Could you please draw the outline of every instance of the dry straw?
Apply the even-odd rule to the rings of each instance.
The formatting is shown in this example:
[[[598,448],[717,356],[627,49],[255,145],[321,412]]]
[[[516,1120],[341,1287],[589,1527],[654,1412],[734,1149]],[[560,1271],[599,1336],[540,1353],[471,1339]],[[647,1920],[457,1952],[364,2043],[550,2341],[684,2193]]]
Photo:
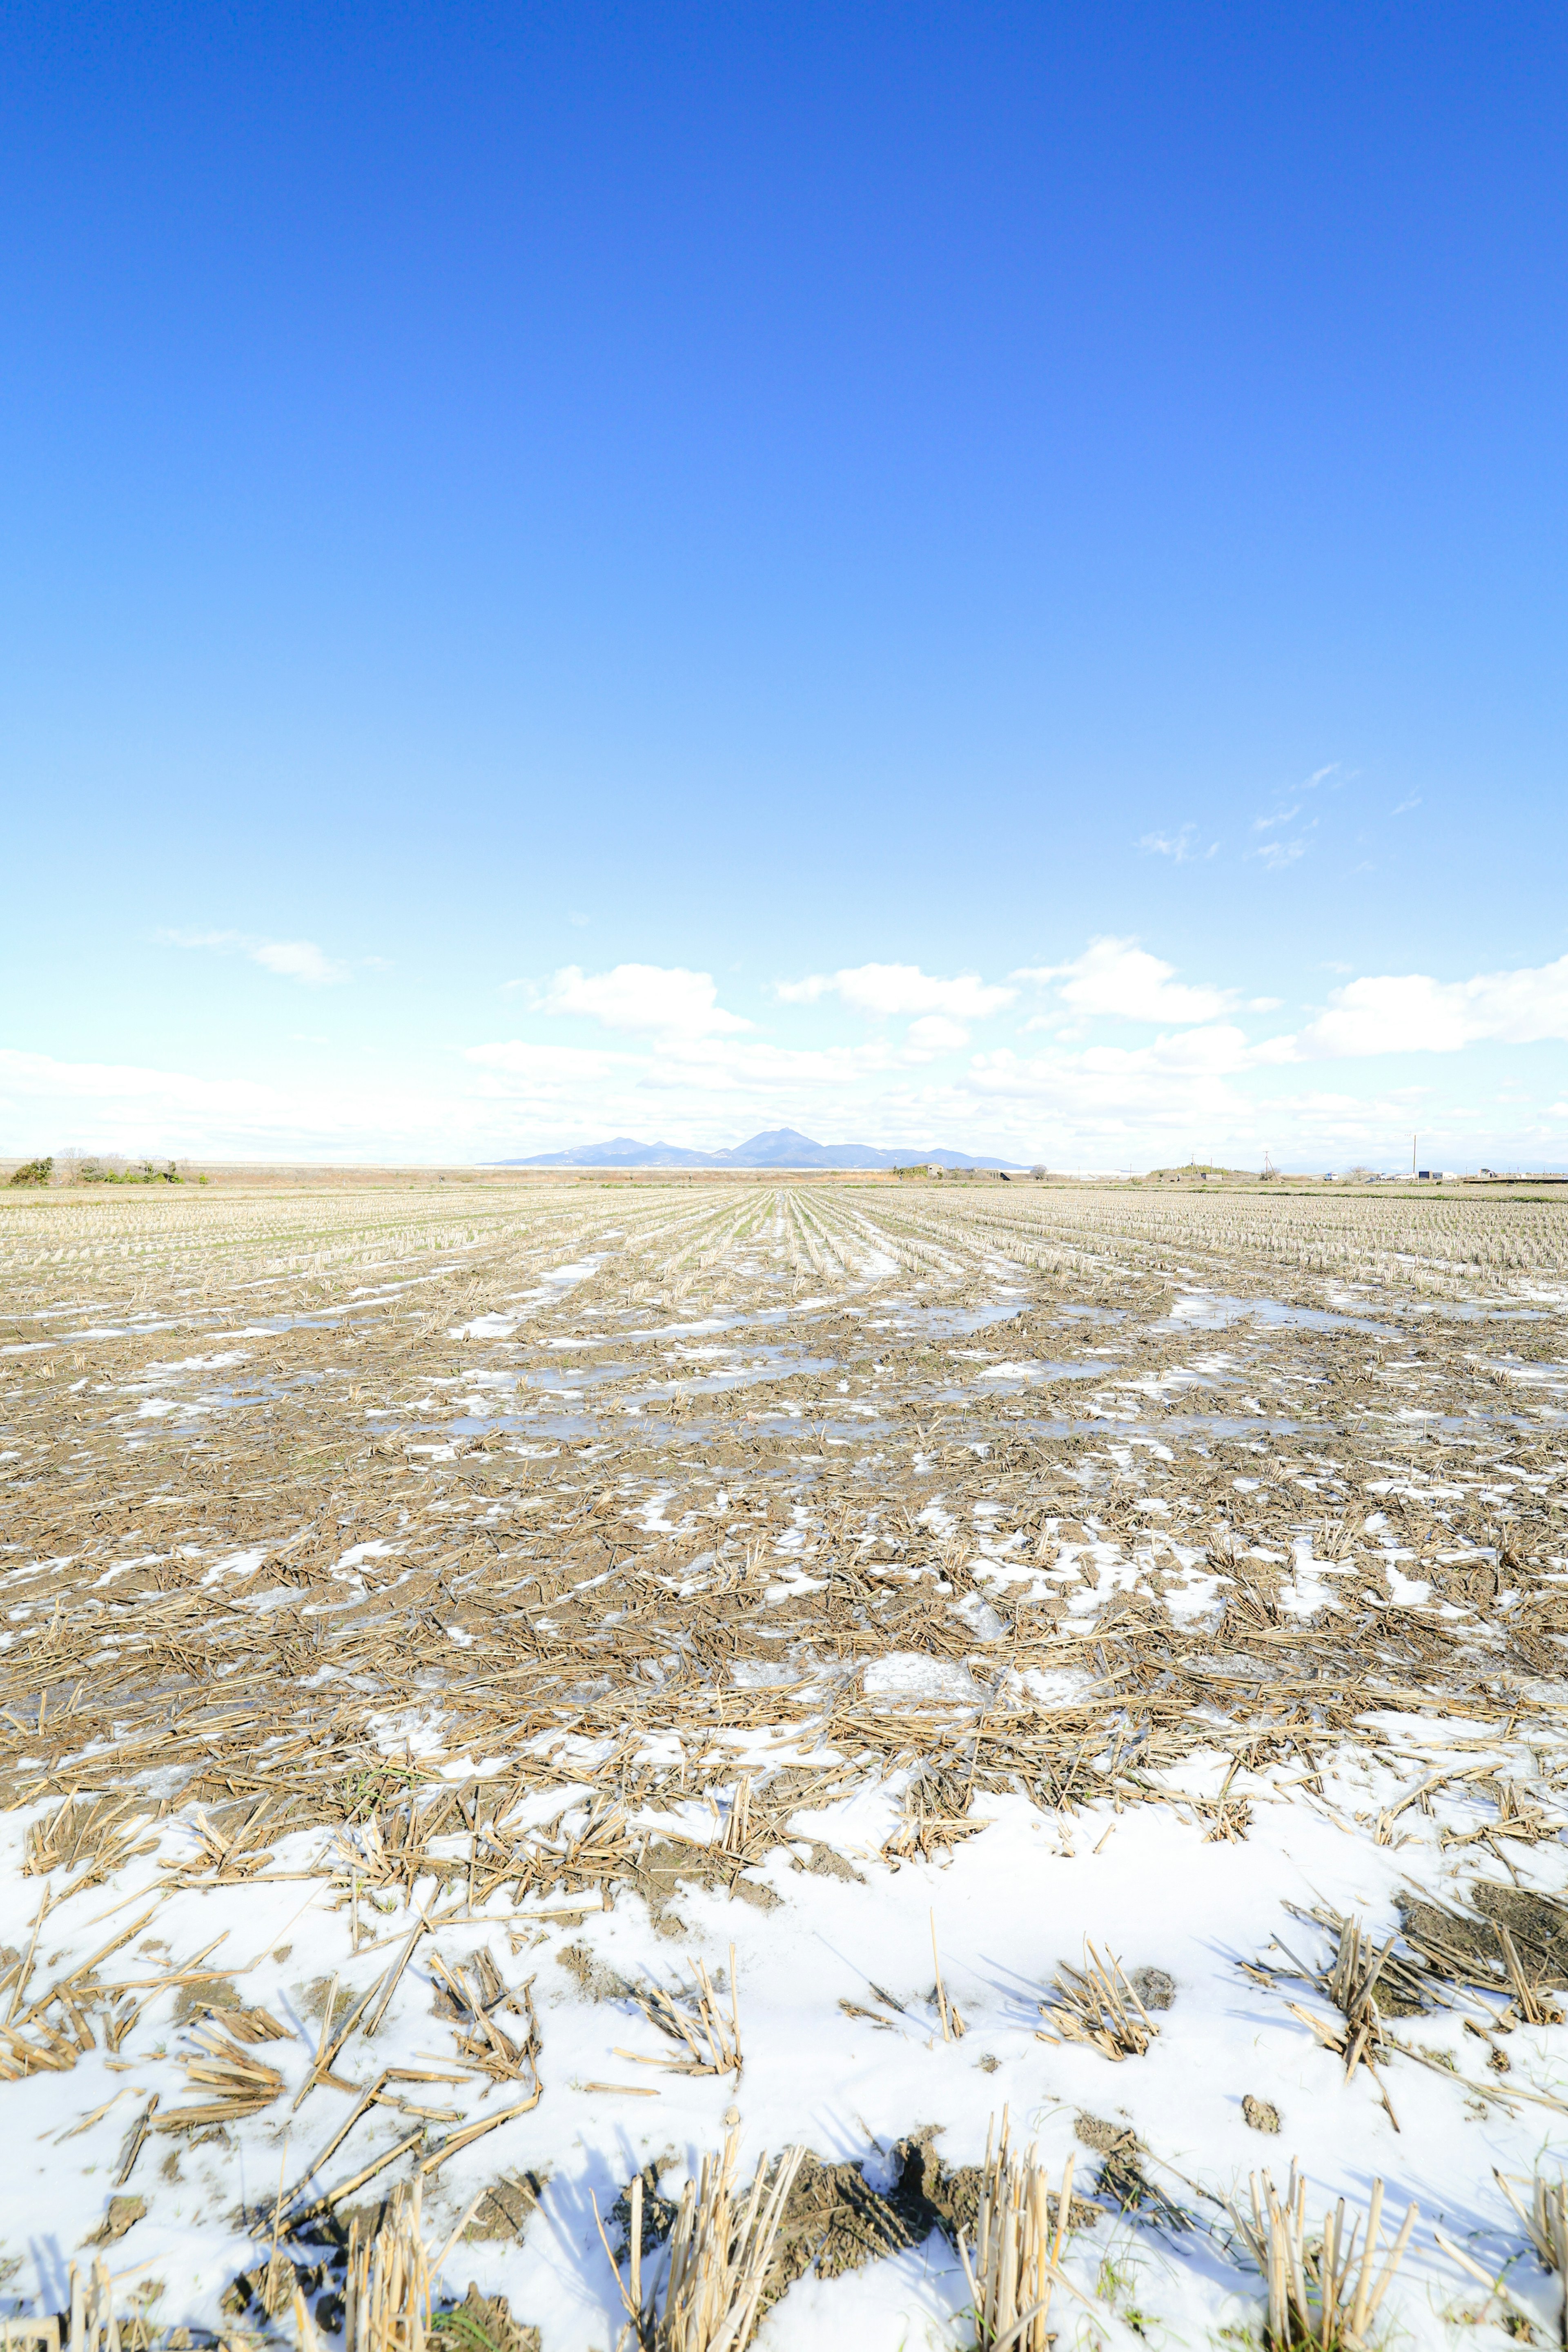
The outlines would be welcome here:
[[[1376,2268],[1384,2191],[1382,2178],[1373,2181],[1367,2216],[1349,2216],[1342,2198],[1324,2217],[1321,2242],[1308,2242],[1305,2180],[1293,2166],[1283,2200],[1268,2175],[1250,2177],[1250,2211],[1230,2203],[1226,2210],[1267,2284],[1266,2344],[1275,2352],[1303,2347],[1305,2352],[1360,2352],[1406,2250],[1419,2210],[1413,2201],[1380,2270]]]
[[[1159,2032],[1114,1955],[1102,1956],[1085,1939],[1086,1968],[1081,1971],[1064,1966],[1053,1984],[1054,2000],[1041,2004],[1041,2013],[1055,2030],[1041,2032],[1037,2038],[1050,2042],[1078,2042],[1089,2044],[1115,2061],[1145,2053]]]
[[[1343,2058],[1347,2082],[1361,2064],[1366,2066],[1394,2130],[1400,2126],[1374,2062],[1387,2055],[1376,1988],[1396,1968],[1405,1986],[1420,1983],[1408,1968],[1392,1960],[1395,1937],[1374,1948],[1359,1922],[1327,1911],[1310,1914],[1335,1941],[1335,1957],[1329,1969],[1312,1969],[1297,1960],[1281,1943],[1297,1973],[1321,1992],[1339,2014],[1328,2021],[1295,2002],[1287,2003],[1290,2012],[1308,2027],[1321,2044]]]
[[[645,2015],[685,2054],[681,2057],[649,2057],[616,2047],[616,2055],[668,2071],[693,2075],[741,2075],[743,2062],[739,2024],[735,1947],[730,1946],[730,2015],[725,2018],[703,1961],[696,1961],[696,1983],[683,2006],[659,1987],[636,1996]]]
[[[974,2316],[976,2346],[988,2352],[1048,2352],[1050,2306],[1056,2284],[1068,2284],[1058,2270],[1070,2214],[1073,2159],[1068,2156],[1053,2212],[1047,2174],[1033,2146],[1021,2157],[1011,2152],[1005,2109],[997,2143],[992,2123],[983,2169],[973,2260],[960,2230],[957,2243],[969,2287]]]
[[[138,2056],[149,2002],[212,1976],[210,1954],[105,1967],[154,1916],[53,1976],[54,1909],[179,1823],[178,1861],[149,1893],[305,1877],[342,1893],[357,1957],[367,1894],[389,1936],[381,1981],[327,2005],[295,2108],[426,2000],[426,1965],[448,1921],[475,1918],[501,1886],[598,1911],[623,1887],[661,1906],[685,1875],[732,1888],[769,1855],[832,1868],[830,1845],[801,1854],[801,1816],[856,1790],[907,1790],[889,1863],[939,1854],[985,1827],[971,1801],[1024,1792],[1065,1839],[1083,1811],[1167,1803],[1192,1820],[1184,1763],[1226,1746],[1232,1765],[1204,1829],[1244,1836],[1250,1780],[1290,1767],[1315,1802],[1337,1751],[1364,1743],[1368,1709],[1456,1716],[1524,1750],[1531,1690],[1560,1679],[1548,1500],[1515,1472],[1549,1465],[1522,1388],[1558,1341],[1515,1328],[1503,1362],[1481,1325],[1425,1329],[1418,1362],[1352,1326],[1258,1328],[1247,1346],[1311,1391],[1358,1500],[1237,1489],[1228,1460],[1173,1440],[1226,1612],[1225,1630],[1165,1607],[1138,1494],[1095,1436],[1045,1437],[915,1335],[879,1335],[885,1418],[871,1455],[828,1431],[837,1383],[782,1367],[797,1424],[765,1384],[693,1396],[681,1435],[616,1411],[617,1341],[605,1337],[584,1440],[432,1446],[405,1402],[522,1349],[598,1342],[581,1318],[646,1309],[651,1327],[776,1302],[775,1282],[931,1307],[987,1308],[1005,1256],[1032,1290],[1007,1352],[1045,1346],[1031,1319],[1069,1293],[1122,1314],[1143,1368],[1163,1379],[1193,1346],[1165,1323],[1169,1269],[1226,1292],[1321,1302],[1323,1274],[1486,1300],[1562,1273],[1561,1207],[1523,1202],[990,1188],[626,1190],[606,1249],[602,1199],[484,1181],[455,1186],[52,1194],[0,1202],[0,1275],[11,1295],[10,1635],[0,1760],[43,1900],[0,1975],[0,2079],[68,2072],[94,2049]],[[432,2172],[540,2097],[530,2000],[445,1951],[430,1967],[461,2068],[449,2137],[429,2149],[420,2072],[369,2064],[347,2130],[404,2114],[416,2129],[326,2184],[345,2129],[317,2150],[287,2209],[296,2221],[342,2206],[402,2157]],[[950,1587],[989,1571],[910,1507],[938,1474],[955,1529],[999,1509],[1035,1559],[1082,1576],[1070,1648],[1091,1625],[1101,1682],[1046,1713],[1005,1702],[1016,1679],[1063,1658],[1064,1599],[963,1614]],[[177,2117],[142,2099],[115,2181],[147,2185],[156,2124],[271,2105],[269,2052],[227,2011],[191,2047],[194,2103]],[[1381,2065],[1379,2020],[1404,2004],[1405,1967],[1346,1922],[1331,1963],[1302,1974],[1342,2066]],[[240,1318],[247,1362],[200,1442],[173,1415],[127,1454],[121,1419],[145,1378],[150,1318],[172,1383]],[[1042,2026],[1117,2060],[1148,2050],[1155,2027],[1116,1963],[1093,1951],[1059,1979]],[[740,2071],[738,2012],[698,1980],[644,1999],[668,2063],[705,2074]],[[1546,1958],[1510,1912],[1506,1932],[1430,1966],[1510,1997],[1526,2021],[1548,2014]],[[384,1756],[379,1727],[434,1691],[447,1751],[507,1757],[496,1777],[449,1781],[442,1760]],[[889,1651],[968,1669],[997,1699],[894,1704],[864,1672]],[[1461,1607],[1391,1608],[1363,1518],[1371,1480],[1401,1548]],[[1295,1540],[1341,1567],[1334,1610],[1301,1618],[1283,1592]],[[1455,1843],[1531,1842],[1545,1816],[1473,1770],[1492,1816]],[[565,1261],[593,1269],[510,1340],[479,1328]],[[1407,1417],[1438,1404],[1476,1413],[1435,1486]],[[713,1801],[712,1843],[633,1830],[649,1808]],[[1443,1785],[1422,1764],[1378,1833],[1398,1845]],[[1087,1517],[1137,1573],[1098,1593],[1084,1574]],[[782,1733],[799,1762],[737,1769],[736,1734]],[[801,1531],[805,1578],[769,1581],[784,1508]],[[810,1357],[850,1345],[821,1318],[780,1333]],[[591,1782],[589,1812],[541,1819],[542,1795]],[[646,1513],[679,1456],[677,1525]],[[262,1584],[224,1568],[216,1607],[213,1571],[249,1549],[268,1559]],[[1216,1675],[1215,1649],[1243,1652],[1264,1679]],[[281,1856],[308,1830],[321,1850],[298,1874]],[[949,2038],[960,2030],[937,1960],[936,2011]],[[1492,1458],[1508,1452],[1510,1504],[1496,1502]],[[182,1794],[149,1800],[154,1772]]]
[[[935,1975],[934,2000],[941,2021],[944,2043],[962,2039],[967,2029],[945,1986],[942,1972],[933,1909],[931,1913],[931,1932]]]
[[[752,2336],[780,2222],[804,2153],[798,2147],[786,2149],[770,2168],[760,2162],[743,2202],[739,2184],[739,2130],[731,2129],[719,2156],[704,2156],[698,2179],[686,2184],[671,2236],[668,2273],[661,2305],[644,2305],[642,2273],[642,2179],[633,2179],[629,2200],[627,2277],[616,2273],[628,2322],[622,2337],[651,2352],[742,2352]],[[600,2236],[610,2252],[600,2220]]]
[[[1535,2175],[1531,2184],[1531,2202],[1525,2207],[1510,2180],[1499,2171],[1495,2177],[1524,2225],[1530,2242],[1543,2268],[1556,2276],[1561,2298],[1559,2334],[1563,2344],[1568,2347],[1568,2180],[1561,2174],[1554,2183]]]
[[[472,2200],[435,2258],[428,2255],[422,2235],[421,2179],[416,2175],[410,2189],[397,2188],[374,2235],[362,2238],[357,2218],[351,2223],[343,2329],[343,2352],[423,2352],[431,2334],[432,2282],[484,2194]],[[300,2352],[316,2352],[315,2336],[297,2290],[295,2306]]]

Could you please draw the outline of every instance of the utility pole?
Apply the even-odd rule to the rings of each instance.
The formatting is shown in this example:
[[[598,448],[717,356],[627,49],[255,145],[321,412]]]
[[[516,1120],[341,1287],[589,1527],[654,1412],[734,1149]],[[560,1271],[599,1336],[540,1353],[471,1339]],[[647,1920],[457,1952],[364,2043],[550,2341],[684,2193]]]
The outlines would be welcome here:
[[[1411,1174],[1413,1179],[1416,1176],[1417,1143],[1418,1139],[1416,1134],[1413,1133]]]

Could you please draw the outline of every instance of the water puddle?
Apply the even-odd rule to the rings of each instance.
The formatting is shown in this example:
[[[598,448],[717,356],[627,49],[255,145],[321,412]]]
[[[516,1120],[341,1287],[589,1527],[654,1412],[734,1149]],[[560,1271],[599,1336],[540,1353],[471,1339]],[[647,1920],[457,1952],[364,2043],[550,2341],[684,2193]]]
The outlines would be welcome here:
[[[1178,1332],[1194,1329],[1220,1329],[1247,1319],[1268,1328],[1295,1327],[1326,1330],[1343,1329],[1397,1340],[1403,1334],[1393,1326],[1329,1310],[1295,1307],[1268,1297],[1244,1298],[1205,1291],[1184,1293],[1167,1317],[1157,1319],[1150,1328],[1156,1331]]]

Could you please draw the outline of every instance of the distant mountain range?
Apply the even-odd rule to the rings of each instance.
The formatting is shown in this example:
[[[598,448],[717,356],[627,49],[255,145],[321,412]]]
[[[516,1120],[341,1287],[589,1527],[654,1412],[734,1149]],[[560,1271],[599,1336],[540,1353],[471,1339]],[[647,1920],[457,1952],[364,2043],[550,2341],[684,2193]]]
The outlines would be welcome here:
[[[879,1149],[856,1144],[823,1145],[788,1128],[760,1133],[728,1151],[703,1152],[661,1143],[647,1144],[623,1136],[606,1142],[495,1163],[502,1166],[533,1168],[573,1168],[698,1167],[787,1171],[818,1169],[872,1170],[933,1164],[952,1169],[1017,1169],[1020,1163],[940,1150]]]

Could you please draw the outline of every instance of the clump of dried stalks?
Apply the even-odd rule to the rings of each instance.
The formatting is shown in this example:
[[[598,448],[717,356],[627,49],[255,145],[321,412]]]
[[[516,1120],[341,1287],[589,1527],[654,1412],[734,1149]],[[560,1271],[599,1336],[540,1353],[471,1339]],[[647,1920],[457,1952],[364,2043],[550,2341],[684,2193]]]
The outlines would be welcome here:
[[[120,2352],[121,2332],[113,2313],[110,2278],[105,2262],[100,2256],[92,2262],[90,2276],[85,2279],[73,2263],[70,2270],[69,2352]]]
[[[1267,2284],[1266,2344],[1275,2352],[1303,2347],[1306,2352],[1359,2352],[1407,2248],[1419,2210],[1412,2203],[1380,2271],[1375,2271],[1384,2192],[1382,2179],[1374,2179],[1364,2229],[1360,2216],[1348,2221],[1343,2199],[1324,2218],[1321,2244],[1308,2242],[1306,2231],[1306,2183],[1293,2166],[1283,2200],[1267,2173],[1250,2178],[1250,2212],[1230,2203],[1226,2210]]]
[[[260,1850],[256,1832],[275,1801],[270,1795],[263,1797],[234,1835],[228,1835],[208,1820],[201,1807],[193,1809],[189,1825],[195,1838],[196,1853],[193,1860],[163,1862],[159,1868],[177,1874],[177,1884],[193,1884],[211,1874],[211,1884],[237,1884],[259,1873],[273,1858],[271,1851]]]
[[[1568,2181],[1562,2174],[1553,2184],[1536,2175],[1531,2183],[1531,2199],[1529,2208],[1521,2203],[1510,2180],[1499,2171],[1494,2177],[1520,2217],[1535,2252],[1543,2268],[1556,2276],[1563,2297],[1559,2334],[1564,2344],[1568,2344]]]
[[[933,1909],[930,1916],[933,1958],[935,1969],[934,2001],[941,2021],[943,2042],[952,2042],[963,2038],[967,2029],[956,2006],[947,1990],[942,1974]]]
[[[628,2322],[622,2337],[650,2352],[742,2352],[752,2332],[777,2231],[804,2152],[796,2147],[785,2150],[771,2168],[760,2163],[743,2204],[738,2182],[739,2131],[729,2132],[721,2156],[705,2156],[697,2182],[687,2182],[672,2232],[670,2263],[662,2309],[644,2308],[641,2271],[643,2182],[640,2175],[631,2183],[628,2231],[629,2273],[617,2279]]]
[[[744,1857],[750,1834],[750,1817],[752,1783],[750,1776],[742,1776],[718,1845],[722,1853]]]
[[[1293,2003],[1288,2006],[1328,2046],[1344,2057],[1347,2080],[1361,2062],[1369,2063],[1382,2050],[1382,2021],[1374,1989],[1393,1949],[1393,1937],[1380,1949],[1373,1947],[1358,1920],[1338,1922],[1335,1957],[1330,1970],[1306,1971],[1307,1980],[1315,1984],[1338,2011],[1342,2022],[1326,2022]]]
[[[541,2038],[531,1998],[531,1979],[515,1993],[504,1985],[488,1951],[481,1948],[468,1966],[448,1964],[438,1953],[432,1954],[432,1971],[443,1979],[454,2014],[462,2021],[457,2042],[458,2055],[464,2063],[500,2083],[521,2080],[525,2064],[536,2077]],[[497,2011],[513,2015],[523,2028],[519,2037],[504,2032],[497,2020]]]
[[[685,2007],[658,1986],[636,1997],[647,2018],[687,2054],[683,2057],[649,2057],[617,2048],[616,2054],[638,2063],[691,2075],[720,2075],[731,2072],[739,2080],[743,2063],[739,2026],[734,1946],[730,1947],[731,2011],[725,2019],[702,1960],[696,1961],[697,1983]]]
[[[479,2203],[483,2191],[469,2203],[439,2252],[432,2258],[426,2252],[422,2235],[421,2178],[416,2174],[410,2190],[398,2187],[374,2236],[361,2239],[357,2216],[351,2225],[344,2302],[343,2352],[423,2352],[431,2334],[431,2283]],[[300,2352],[317,2352],[317,2340],[300,2291],[295,2287],[294,2306]]]
[[[73,2263],[68,2270],[69,2308],[64,2334],[58,2319],[8,2319],[0,2324],[7,2352],[22,2352],[22,2347],[37,2347],[37,2352],[145,2352],[154,2334],[145,2315],[139,2312],[122,2321],[115,2317],[112,2297],[113,2281],[101,2256],[93,2259],[89,2274],[84,2275]]]
[[[1343,2058],[1347,2082],[1359,2065],[1365,2064],[1395,2131],[1400,2127],[1374,2062],[1386,2056],[1382,2015],[1375,1995],[1377,1985],[1397,1969],[1420,1999],[1426,1991],[1418,1972],[1391,1959],[1396,1937],[1374,1948],[1359,1920],[1345,1918],[1329,1910],[1307,1914],[1334,1939],[1334,1958],[1329,1969],[1313,1969],[1301,1962],[1276,1937],[1291,1964],[1291,1972],[1321,1992],[1339,2013],[1336,2020],[1324,2020],[1294,2001],[1287,2004],[1292,2015],[1307,2025],[1320,2043]],[[1281,1971],[1253,1968],[1247,1970],[1258,1981],[1268,1983]]]
[[[421,2182],[417,2175],[407,2197],[399,2189],[374,2238],[360,2240],[357,2219],[352,2225],[344,2302],[344,2352],[423,2352],[430,2323],[430,2265],[424,2244],[421,2222]]]
[[[163,2133],[226,2125],[260,2112],[281,2094],[285,2083],[281,2073],[248,2054],[241,2044],[210,2022],[194,2029],[192,2037],[202,2054],[182,2058],[192,2088],[208,2093],[208,2097],[197,2105],[171,2111],[156,2127]],[[246,2024],[245,2041],[276,2038],[281,2029],[263,2011],[239,2012]],[[266,2021],[258,2031],[257,2020]]]
[[[1527,1975],[1513,1938],[1508,1927],[1500,1921],[1493,1921],[1493,1929],[1502,1951],[1509,1979],[1523,2021],[1532,2025],[1559,2024],[1563,2021],[1563,2012],[1559,2005],[1546,1997],[1540,1983],[1531,1981]]]
[[[994,2124],[989,2133],[983,2171],[973,2264],[962,2229],[956,2241],[969,2286],[975,2320],[975,2344],[986,2352],[1049,2352],[1049,2310],[1070,2214],[1073,2160],[1068,2156],[1052,2217],[1047,2172],[1032,2147],[1022,2158],[1011,2152],[1005,2110],[998,2146],[994,2144]]]
[[[133,1831],[147,1824],[146,1807],[134,1797],[79,1801],[74,1790],[54,1813],[30,1824],[26,1832],[23,1875],[45,1875],[58,1867],[68,1873],[84,1858],[89,1866],[69,1891],[78,1892],[105,1879],[132,1857],[155,1851],[156,1838],[134,1841]]]
[[[1055,2031],[1042,2031],[1037,2037],[1048,2042],[1079,2042],[1093,2046],[1115,2061],[1146,2053],[1159,2031],[1113,1954],[1101,1955],[1085,1939],[1086,1969],[1082,1971],[1065,1966],[1053,1983],[1054,2000],[1041,2004],[1041,2013]]]

